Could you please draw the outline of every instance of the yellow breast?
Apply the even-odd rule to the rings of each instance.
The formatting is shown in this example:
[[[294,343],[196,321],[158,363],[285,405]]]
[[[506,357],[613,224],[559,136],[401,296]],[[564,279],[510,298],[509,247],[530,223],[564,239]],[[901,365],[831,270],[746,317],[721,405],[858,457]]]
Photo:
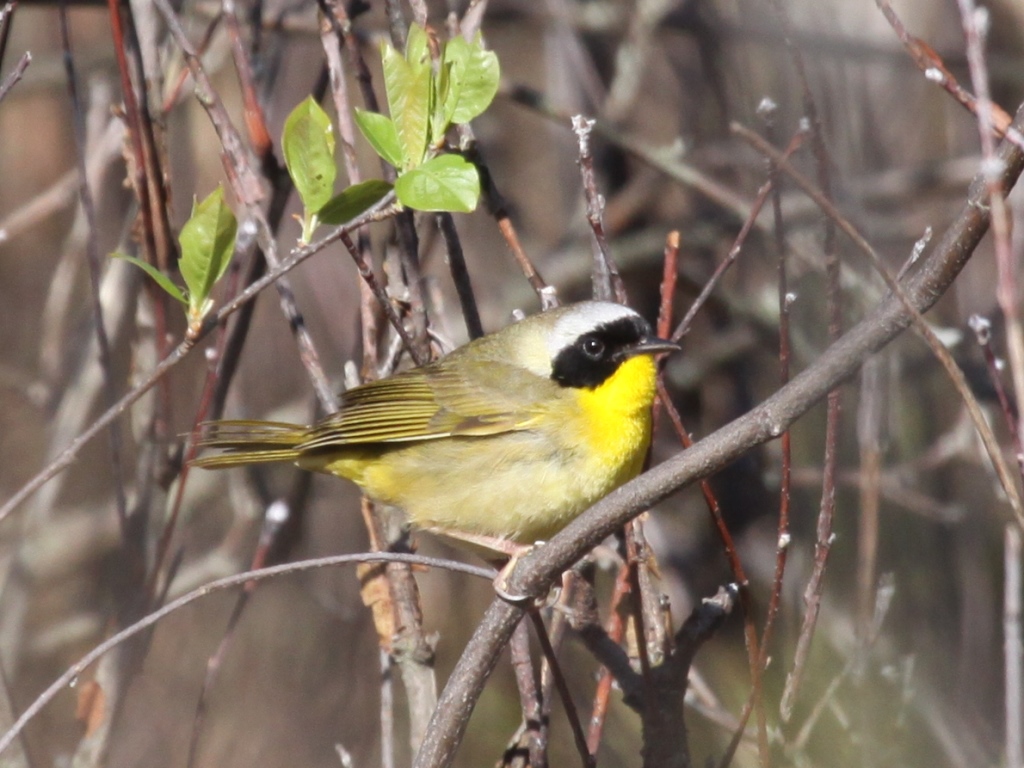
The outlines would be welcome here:
[[[656,364],[649,355],[640,355],[627,360],[604,383],[593,389],[582,389],[575,391],[580,411],[576,428],[586,436],[589,470],[593,475],[607,477],[605,493],[640,473],[650,439],[651,431],[651,408],[656,392]]]

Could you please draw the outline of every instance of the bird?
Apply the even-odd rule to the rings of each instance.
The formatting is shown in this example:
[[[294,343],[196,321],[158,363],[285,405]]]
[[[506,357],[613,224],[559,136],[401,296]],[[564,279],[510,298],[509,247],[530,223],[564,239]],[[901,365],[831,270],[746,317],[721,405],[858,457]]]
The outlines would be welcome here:
[[[210,421],[198,447],[222,451],[194,459],[196,466],[215,469],[270,462],[292,462],[302,469],[334,475],[354,482],[371,500],[401,509],[413,527],[452,539],[473,549],[512,558],[550,537],[608,493],[641,472],[651,437],[658,355],[680,350],[676,343],[657,337],[641,315],[625,305],[602,301],[584,301],[540,312],[472,341],[433,362],[348,389],[342,395],[339,411],[309,425],[251,420]]]

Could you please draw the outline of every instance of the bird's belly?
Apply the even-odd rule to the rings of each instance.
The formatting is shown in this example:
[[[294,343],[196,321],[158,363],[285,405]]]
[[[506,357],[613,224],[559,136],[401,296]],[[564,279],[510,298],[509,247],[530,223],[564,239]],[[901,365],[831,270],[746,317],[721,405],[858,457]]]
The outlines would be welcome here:
[[[363,472],[360,484],[370,497],[402,508],[416,527],[441,533],[460,533],[502,538],[522,545],[546,540],[592,504],[640,471],[648,440],[630,437],[627,445],[594,445],[585,450],[566,447],[536,432],[524,431],[481,437],[447,438],[389,450]]]

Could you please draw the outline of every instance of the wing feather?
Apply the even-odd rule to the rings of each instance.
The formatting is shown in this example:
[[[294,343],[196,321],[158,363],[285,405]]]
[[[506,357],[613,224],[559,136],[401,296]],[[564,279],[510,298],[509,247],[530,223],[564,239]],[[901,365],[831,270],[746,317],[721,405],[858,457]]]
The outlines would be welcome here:
[[[479,436],[526,429],[534,425],[539,414],[536,404],[543,401],[533,385],[516,386],[524,377],[537,378],[510,364],[489,362],[484,373],[476,369],[471,381],[455,367],[433,365],[403,373],[351,389],[343,395],[340,412],[311,427],[298,449],[305,452],[358,444],[405,442],[438,439],[453,436]]]

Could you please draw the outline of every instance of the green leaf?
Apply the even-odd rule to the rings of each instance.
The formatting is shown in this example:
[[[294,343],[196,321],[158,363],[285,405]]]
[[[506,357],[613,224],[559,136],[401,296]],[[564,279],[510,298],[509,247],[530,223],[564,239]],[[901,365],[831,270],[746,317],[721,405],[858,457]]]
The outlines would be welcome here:
[[[113,252],[110,257],[120,259],[128,262],[140,268],[144,271],[167,293],[173,298],[187,306],[188,302],[180,288],[172,282],[170,278],[151,264],[138,258],[119,252]]]
[[[288,115],[283,131],[282,144],[286,166],[307,211],[317,211],[332,197],[337,171],[334,160],[335,140],[331,123],[326,113],[312,97],[308,97]]]
[[[390,192],[393,187],[390,183],[380,180],[368,180],[349,187],[333,198],[316,214],[323,223],[334,225],[344,224],[364,212]]]
[[[382,51],[384,79],[390,113],[402,148],[403,161],[399,168],[406,170],[418,166],[425,158],[428,144],[430,105],[432,85],[432,70],[426,33],[415,24],[410,28],[406,56],[402,56],[392,47],[385,43]]]
[[[384,115],[355,107],[355,120],[361,132],[379,156],[396,168],[401,169],[403,165],[403,154],[395,125],[391,119]]]
[[[179,237],[181,249],[179,268],[187,286],[190,321],[202,317],[209,308],[208,298],[214,286],[227,269],[234,250],[237,222],[231,210],[224,202],[223,188],[219,187],[203,201],[194,205],[191,217],[182,228]]]
[[[458,36],[447,43],[444,54],[444,61],[451,64],[449,93],[443,109],[450,122],[456,124],[467,123],[487,109],[497,93],[500,79],[500,70],[497,54],[482,48],[479,35],[472,44]]]
[[[396,182],[395,189],[398,200],[405,206],[424,211],[470,212],[476,208],[480,192],[479,176],[475,167],[459,155],[446,154],[432,158],[418,168],[401,175]]]
[[[452,102],[453,81],[451,77],[452,63],[446,56],[440,64],[438,74],[433,80],[433,92],[431,108],[431,125],[430,134],[432,146],[438,146],[443,140],[451,121],[450,106]]]

